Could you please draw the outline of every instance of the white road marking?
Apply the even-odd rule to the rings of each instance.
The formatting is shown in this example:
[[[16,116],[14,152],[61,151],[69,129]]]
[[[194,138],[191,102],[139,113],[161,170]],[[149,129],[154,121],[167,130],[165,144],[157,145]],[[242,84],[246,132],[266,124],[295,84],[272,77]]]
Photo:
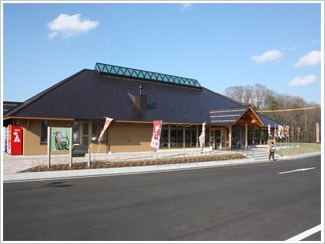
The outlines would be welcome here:
[[[312,168],[305,168],[293,170],[289,171],[279,172],[279,174],[284,174],[297,172],[311,170],[316,168],[314,167],[310,167]]]
[[[316,226],[299,234],[288,239],[285,241],[291,242],[295,242],[300,241],[320,231],[321,231],[321,225],[317,225],[319,226]]]

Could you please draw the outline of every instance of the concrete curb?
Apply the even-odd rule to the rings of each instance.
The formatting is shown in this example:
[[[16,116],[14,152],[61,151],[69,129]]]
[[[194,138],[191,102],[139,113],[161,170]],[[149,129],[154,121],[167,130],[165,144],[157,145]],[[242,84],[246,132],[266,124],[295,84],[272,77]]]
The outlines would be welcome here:
[[[72,178],[95,177],[113,175],[129,174],[146,173],[159,172],[181,170],[188,170],[198,168],[202,168],[215,167],[236,165],[254,163],[263,163],[270,162],[266,159],[257,160],[251,159],[233,159],[235,160],[213,161],[205,162],[173,164],[161,165],[139,166],[128,167],[110,168],[91,169],[69,170],[50,171],[36,172],[18,173],[8,174],[3,175],[3,182],[5,183],[25,181],[52,180],[62,178]],[[320,155],[320,151],[315,153],[309,153],[298,155],[287,156],[280,158],[287,160],[310,157]]]
[[[282,156],[281,159],[293,159],[291,160],[297,159],[310,157],[314,156],[321,155],[321,152],[310,152],[312,153],[307,153],[294,155],[286,156]]]
[[[92,177],[108,175],[134,174],[141,173],[147,173],[168,171],[183,170],[199,168],[210,167],[216,167],[229,165],[233,165],[244,164],[254,162],[254,160],[244,159],[239,159],[235,160],[215,161],[204,162],[173,164],[160,165],[140,166],[127,167],[109,168],[90,169],[70,170],[47,171],[39,172],[31,172],[21,173],[5,174],[3,177],[3,181],[4,183],[24,181],[51,180],[57,178],[71,178]]]

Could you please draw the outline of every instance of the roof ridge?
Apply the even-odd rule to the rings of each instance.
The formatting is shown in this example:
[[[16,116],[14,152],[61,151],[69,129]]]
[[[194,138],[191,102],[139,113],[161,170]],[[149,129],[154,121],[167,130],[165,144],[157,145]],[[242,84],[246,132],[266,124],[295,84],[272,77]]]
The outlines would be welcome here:
[[[210,92],[223,98],[233,102],[237,104],[239,105],[237,106],[244,106],[247,104],[244,104],[236,100],[226,96],[220,93],[214,91],[210,89],[203,87],[201,88],[205,89]]]

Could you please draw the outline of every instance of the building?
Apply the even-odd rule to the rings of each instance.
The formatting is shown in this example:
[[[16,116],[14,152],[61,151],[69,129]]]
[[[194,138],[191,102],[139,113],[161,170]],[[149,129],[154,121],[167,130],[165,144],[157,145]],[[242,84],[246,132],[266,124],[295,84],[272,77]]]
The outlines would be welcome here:
[[[96,63],[94,70],[85,69],[65,79],[22,103],[12,103],[13,107],[4,114],[4,127],[9,124],[21,126],[23,130],[23,155],[38,155],[47,154],[47,127],[71,127],[73,132],[72,144],[89,145],[92,151],[104,153],[113,152],[140,151],[150,150],[150,143],[152,131],[152,124],[154,120],[162,120],[163,124],[160,143],[161,149],[198,147],[198,138],[201,132],[201,126],[203,122],[207,122],[206,137],[206,146],[215,149],[231,148],[253,144],[268,143],[267,125],[276,123],[268,118],[255,112],[253,108],[235,101],[201,86],[197,80],[153,72],[106,64]],[[106,116],[115,119],[105,134],[104,139],[100,146],[97,142],[98,136],[103,126]]]

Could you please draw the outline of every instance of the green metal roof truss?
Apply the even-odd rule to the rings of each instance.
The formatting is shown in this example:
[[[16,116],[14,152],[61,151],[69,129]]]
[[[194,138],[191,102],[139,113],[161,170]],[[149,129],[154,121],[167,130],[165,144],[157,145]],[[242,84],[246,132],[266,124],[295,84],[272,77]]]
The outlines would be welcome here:
[[[193,79],[176,76],[153,72],[130,68],[113,65],[108,64],[96,63],[95,68],[95,70],[99,71],[100,73],[107,74],[136,78],[166,83],[177,85],[190,87],[201,88],[200,84],[197,80]]]

